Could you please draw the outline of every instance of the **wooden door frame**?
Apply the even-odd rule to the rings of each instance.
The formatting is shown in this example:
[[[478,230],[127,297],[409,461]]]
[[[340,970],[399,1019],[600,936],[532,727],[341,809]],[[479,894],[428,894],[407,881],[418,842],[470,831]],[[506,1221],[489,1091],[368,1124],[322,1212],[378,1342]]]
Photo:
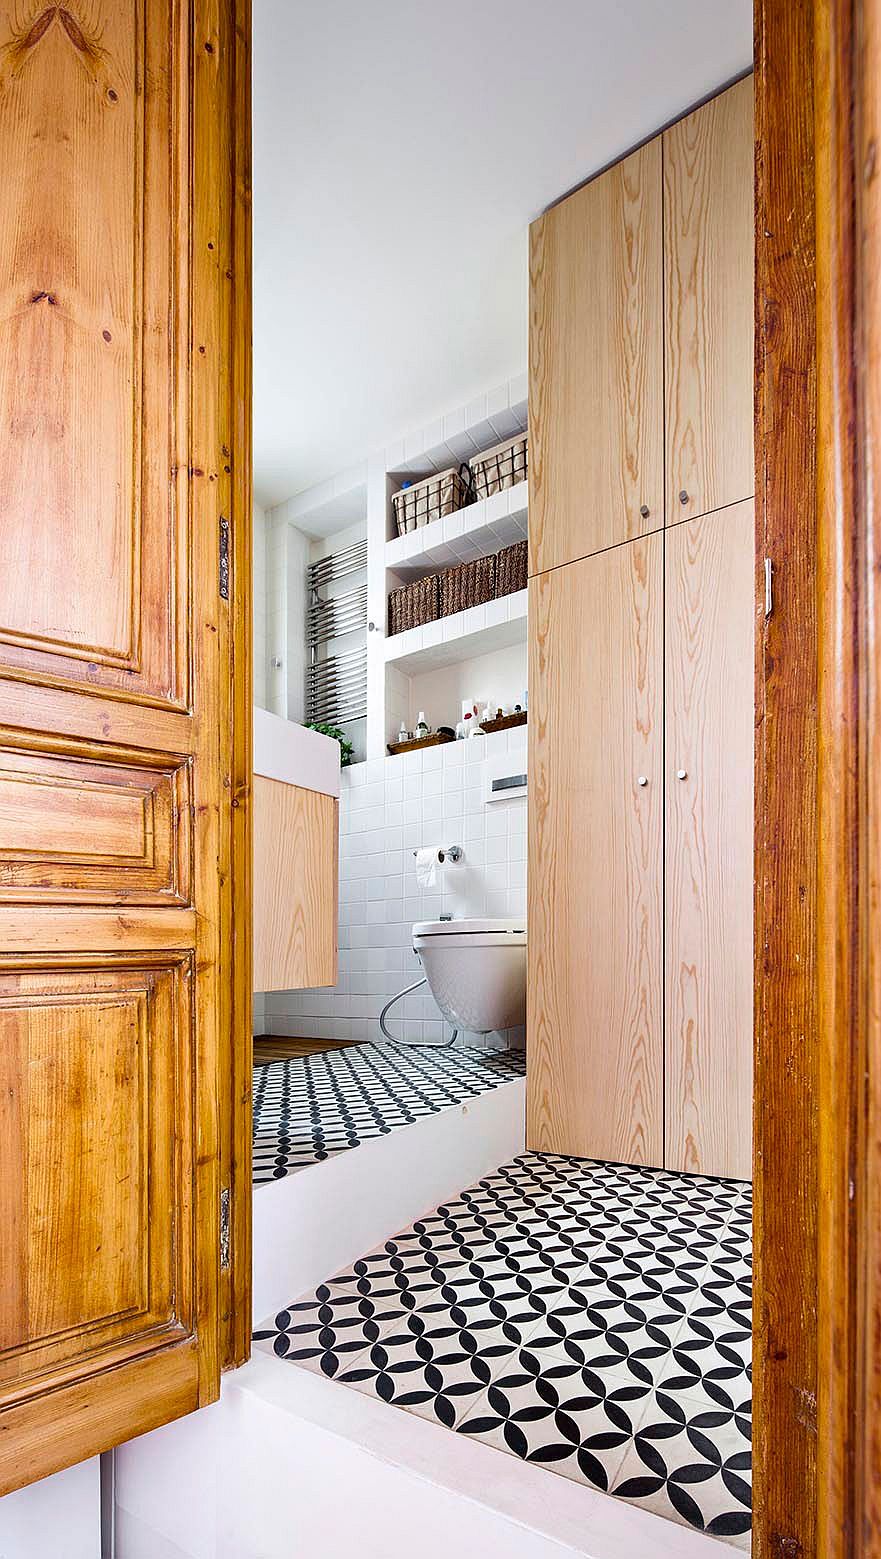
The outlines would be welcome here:
[[[881,209],[878,162],[881,0],[756,0],[756,335],[757,585],[761,602],[765,557],[773,563],[773,610],[757,633],[756,994],[754,1421],[756,1559],[881,1555],[881,1303],[879,1207],[881,1196],[881,813],[877,779],[881,748],[879,685],[881,518],[874,465],[881,424]]]

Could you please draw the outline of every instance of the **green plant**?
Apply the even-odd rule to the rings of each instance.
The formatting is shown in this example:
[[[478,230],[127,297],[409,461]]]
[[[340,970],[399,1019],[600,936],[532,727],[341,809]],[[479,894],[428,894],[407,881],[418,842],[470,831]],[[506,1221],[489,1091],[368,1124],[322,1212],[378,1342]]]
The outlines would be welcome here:
[[[307,723],[307,727],[338,741],[341,750],[340,757],[341,768],[350,765],[353,759],[354,748],[352,742],[347,738],[342,730],[330,724],[312,722]]]

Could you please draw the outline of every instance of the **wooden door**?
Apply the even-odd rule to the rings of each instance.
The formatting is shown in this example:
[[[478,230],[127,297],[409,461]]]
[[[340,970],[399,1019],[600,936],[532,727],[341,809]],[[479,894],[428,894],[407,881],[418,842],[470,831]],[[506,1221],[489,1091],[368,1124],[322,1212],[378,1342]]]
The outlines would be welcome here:
[[[0,598],[0,1218],[5,1251],[0,1313],[0,1494],[214,1399],[232,1303],[221,1213],[230,1155],[248,1166],[245,1106],[232,1117],[232,994],[220,978],[235,956],[218,938],[231,859],[230,609],[237,608],[247,665],[248,549],[235,540],[239,517],[247,533],[247,248],[237,187],[248,130],[235,116],[248,42],[245,10],[174,0],[75,0],[69,7],[0,5],[0,510],[3,534]],[[232,572],[220,557],[232,530]]]
[[[664,207],[666,437],[666,520],[671,524],[747,499],[754,494],[753,415],[754,341],[753,308],[754,242],[754,179],[753,80],[748,76],[663,133]]]
[[[746,1179],[752,1176],[751,1132],[753,1091],[753,901],[754,505],[752,501],[673,527],[666,535],[666,982],[666,1164],[671,1169]]]
[[[661,141],[656,138],[551,209],[532,225],[530,236],[530,388],[529,393],[530,573],[538,573],[663,526],[663,358]]]
[[[530,583],[530,740],[527,1140],[531,1149],[653,1165],[663,1165],[662,995],[663,535],[659,533],[540,576]]]

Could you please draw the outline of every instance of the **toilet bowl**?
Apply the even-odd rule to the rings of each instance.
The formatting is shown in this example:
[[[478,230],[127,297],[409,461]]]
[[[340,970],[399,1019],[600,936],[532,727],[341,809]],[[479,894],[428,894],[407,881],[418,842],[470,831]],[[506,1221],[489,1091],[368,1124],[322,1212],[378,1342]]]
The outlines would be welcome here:
[[[445,1017],[455,1028],[480,1033],[520,1026],[525,1020],[526,994],[526,920],[506,919],[461,919],[416,923],[413,927],[413,947],[422,963],[431,992]]]

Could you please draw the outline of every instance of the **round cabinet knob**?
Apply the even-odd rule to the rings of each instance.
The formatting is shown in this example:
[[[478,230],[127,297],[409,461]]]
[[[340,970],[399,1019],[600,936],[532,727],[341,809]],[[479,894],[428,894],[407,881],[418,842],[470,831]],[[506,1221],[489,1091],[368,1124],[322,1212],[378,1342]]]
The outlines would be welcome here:
[[[650,513],[649,507],[646,504],[641,505],[639,510],[640,514],[643,519],[648,518]]]
[[[686,505],[689,501],[689,493],[685,490],[681,490],[679,494],[679,500],[682,505]]]
[[[643,787],[647,786],[648,780],[645,775],[639,775],[637,778],[637,782],[638,786]]]
[[[676,771],[676,776],[680,781],[684,781],[687,777],[687,770],[681,768]]]

